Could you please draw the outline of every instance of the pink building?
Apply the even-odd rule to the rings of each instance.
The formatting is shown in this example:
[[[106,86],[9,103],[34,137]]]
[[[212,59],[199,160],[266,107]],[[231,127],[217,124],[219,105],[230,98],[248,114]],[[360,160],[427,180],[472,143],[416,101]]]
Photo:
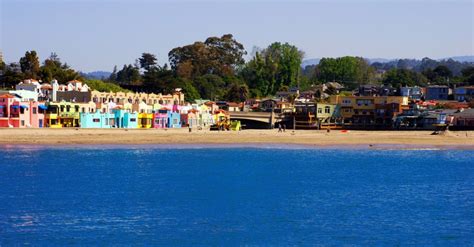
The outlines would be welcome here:
[[[44,105],[38,102],[29,101],[23,102],[16,97],[10,94],[4,94],[0,96],[0,127],[8,127],[21,128],[34,127],[36,128],[44,126],[44,111],[46,108]]]
[[[169,112],[168,108],[164,107],[160,109],[153,114],[153,128],[168,128],[169,115],[168,112]]]
[[[44,114],[47,108],[43,102],[35,102],[31,101],[30,103],[29,101],[30,117],[30,121],[31,127],[36,128],[41,128],[45,127],[44,116]]]
[[[14,96],[10,94],[2,94],[4,95],[0,95],[0,127],[13,127],[13,126],[10,122],[10,109],[12,105],[15,101],[15,96]]]

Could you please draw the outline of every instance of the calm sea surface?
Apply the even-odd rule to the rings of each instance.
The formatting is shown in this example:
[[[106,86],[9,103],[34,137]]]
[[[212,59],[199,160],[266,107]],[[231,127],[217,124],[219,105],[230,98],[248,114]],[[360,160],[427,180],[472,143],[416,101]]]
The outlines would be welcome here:
[[[35,245],[103,245],[118,244],[180,246],[203,245],[306,245],[310,244],[333,245],[353,244],[358,245],[419,245],[474,246],[474,151],[438,150],[369,150],[292,148],[288,149],[275,147],[265,149],[252,147],[200,148],[177,148],[160,146],[104,147],[43,147],[0,146],[0,246],[27,243]]]

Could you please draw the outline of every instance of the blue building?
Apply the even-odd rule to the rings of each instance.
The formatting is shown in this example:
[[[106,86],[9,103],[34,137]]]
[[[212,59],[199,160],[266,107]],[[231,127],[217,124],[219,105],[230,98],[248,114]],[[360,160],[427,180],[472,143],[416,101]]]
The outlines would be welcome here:
[[[426,100],[448,100],[449,90],[448,86],[441,86],[436,85],[432,86],[428,86],[426,89]]]
[[[113,110],[114,114],[115,122],[115,127],[120,128],[138,128],[138,115],[137,113],[133,113],[127,110],[119,109],[115,109]]]
[[[80,113],[80,127],[83,128],[111,128],[115,127],[115,118],[114,114],[110,113],[101,113],[97,111],[93,113]]]
[[[470,101],[474,99],[474,86],[468,86],[464,87],[461,87],[455,88],[455,93],[454,91],[455,96],[455,100],[462,102],[465,101]]]
[[[168,114],[168,127],[171,128],[181,128],[181,116],[179,112],[175,112],[169,111]]]

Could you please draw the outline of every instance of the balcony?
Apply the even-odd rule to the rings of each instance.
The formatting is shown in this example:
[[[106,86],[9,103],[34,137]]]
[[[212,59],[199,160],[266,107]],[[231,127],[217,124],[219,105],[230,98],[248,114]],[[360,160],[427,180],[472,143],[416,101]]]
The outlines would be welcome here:
[[[79,113],[73,112],[63,112],[59,114],[59,117],[62,118],[79,118]]]

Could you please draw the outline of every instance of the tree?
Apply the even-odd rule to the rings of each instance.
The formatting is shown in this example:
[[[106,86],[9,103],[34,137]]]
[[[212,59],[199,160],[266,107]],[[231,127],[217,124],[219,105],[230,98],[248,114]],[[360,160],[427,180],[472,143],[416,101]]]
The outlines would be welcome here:
[[[474,66],[473,66],[463,69],[462,72],[463,80],[471,85],[474,85]]]
[[[251,89],[257,89],[263,96],[275,94],[278,89],[283,86],[298,86],[300,78],[301,62],[304,54],[294,46],[287,43],[282,44],[278,42],[275,42],[260,52],[256,52],[254,57],[246,65],[242,70],[240,74],[248,83],[248,84]]]
[[[88,79],[84,82],[93,90],[95,90],[104,92],[108,92],[112,91],[113,92],[127,92],[129,91],[125,89],[114,83],[106,82],[105,82],[101,80],[93,79]]]
[[[48,82],[52,81],[54,78],[60,82],[66,82],[77,79],[78,81],[83,79],[78,72],[71,68],[65,63],[63,64],[57,54],[53,52],[49,58],[45,59],[41,67],[39,72],[39,76],[43,81]]]
[[[426,77],[421,74],[411,70],[405,69],[392,69],[385,74],[383,81],[384,84],[394,86],[392,87],[399,88],[403,86],[422,86],[426,85],[427,81]]]
[[[347,57],[333,58],[322,58],[319,63],[316,67],[316,76],[318,81],[325,82],[336,81],[341,82],[345,84],[357,84],[367,82],[373,82],[374,76],[374,68],[369,65],[366,60],[360,57],[356,57],[346,56]]]
[[[224,80],[219,76],[211,74],[210,74],[198,77],[194,80],[194,84],[196,88],[199,92],[200,96],[205,99],[216,100],[222,100],[225,93],[225,88],[226,84]]]
[[[117,80],[117,67],[115,64],[113,71],[110,75],[108,80],[112,82],[116,82]]]
[[[34,51],[26,51],[25,56],[20,58],[20,64],[21,70],[26,78],[38,79],[38,74],[40,70],[40,63],[36,51],[32,50]]]
[[[0,86],[6,88],[12,88],[19,82],[24,79],[24,75],[21,71],[20,65],[17,63],[11,63],[7,65],[5,65],[5,66],[0,77]]]
[[[248,86],[246,84],[232,83],[230,87],[226,93],[225,98],[227,101],[236,102],[243,102],[248,98],[249,92]]]
[[[443,65],[438,65],[433,71],[436,75],[438,78],[442,78],[443,81],[446,81],[453,76],[452,72],[448,67]]]
[[[192,44],[172,49],[168,55],[172,70],[187,78],[192,79],[208,74],[214,74],[220,76],[233,75],[236,67],[244,63],[243,55],[247,54],[242,44],[236,41],[231,34],[227,34],[220,37],[208,37],[205,42],[196,42]]]
[[[124,65],[122,69],[121,70],[117,72],[117,82],[119,82],[119,84],[134,85],[139,85],[141,82],[141,78],[139,70],[139,68],[130,64],[128,65]]]
[[[139,61],[140,67],[146,71],[147,72],[153,69],[157,68],[157,59],[155,55],[150,53],[142,53],[142,56],[138,59]]]

